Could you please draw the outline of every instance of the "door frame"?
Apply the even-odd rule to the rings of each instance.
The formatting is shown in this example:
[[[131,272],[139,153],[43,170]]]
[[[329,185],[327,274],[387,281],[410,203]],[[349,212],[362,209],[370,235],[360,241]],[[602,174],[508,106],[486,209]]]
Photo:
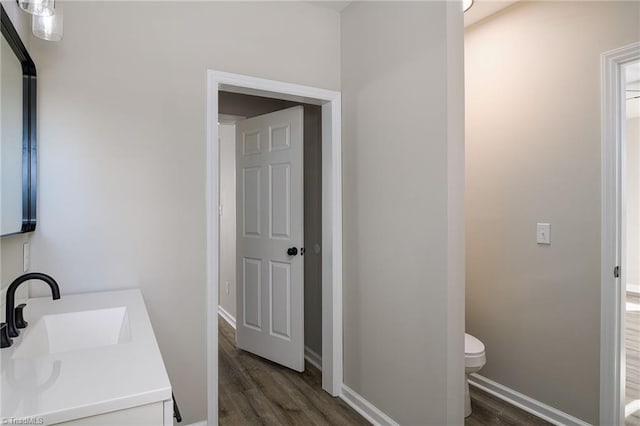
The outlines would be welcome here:
[[[220,90],[294,101],[322,106],[322,388],[333,396],[340,396],[343,376],[342,313],[342,156],[341,133],[341,92],[213,70],[207,70],[207,128],[206,151],[206,236],[207,328],[207,403],[208,425],[218,424],[218,306],[219,276],[219,181],[218,93]]]
[[[624,86],[623,65],[640,59],[640,43],[634,43],[621,48],[606,52],[601,55],[602,136],[601,143],[602,153],[601,269],[601,339],[600,400],[600,424],[623,424],[625,404],[625,360],[624,333],[626,297],[624,216],[625,198],[624,177],[625,169],[625,148],[624,139],[625,121],[623,104],[624,100]],[[621,267],[619,277],[614,276],[615,267]]]

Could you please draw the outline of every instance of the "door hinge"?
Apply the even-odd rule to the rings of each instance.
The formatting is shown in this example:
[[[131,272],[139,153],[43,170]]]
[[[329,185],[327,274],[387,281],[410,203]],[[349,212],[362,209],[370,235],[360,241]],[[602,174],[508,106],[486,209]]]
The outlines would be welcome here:
[[[222,214],[223,210],[223,206],[221,205],[219,205],[219,216],[222,216],[223,212]]]
[[[620,276],[620,266],[616,266],[614,269],[614,276],[615,278],[619,278]]]

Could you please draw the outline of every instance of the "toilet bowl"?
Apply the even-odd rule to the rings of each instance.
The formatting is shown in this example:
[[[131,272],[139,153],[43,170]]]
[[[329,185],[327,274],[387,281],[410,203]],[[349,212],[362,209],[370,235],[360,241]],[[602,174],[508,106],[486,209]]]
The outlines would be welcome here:
[[[483,343],[475,337],[465,333],[465,418],[472,414],[470,399],[468,379],[468,375],[477,372],[485,365],[486,361],[485,347]]]

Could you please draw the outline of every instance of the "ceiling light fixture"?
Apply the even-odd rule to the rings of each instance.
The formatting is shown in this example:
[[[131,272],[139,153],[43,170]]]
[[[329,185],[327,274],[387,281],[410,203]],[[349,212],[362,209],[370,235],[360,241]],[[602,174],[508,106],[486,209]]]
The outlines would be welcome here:
[[[55,4],[55,0],[18,0],[19,7],[23,10],[35,16],[51,16],[54,14]]]
[[[62,5],[59,3],[55,10],[55,14],[50,16],[38,16],[34,15],[32,18],[32,29],[33,35],[41,39],[49,41],[61,41],[63,34],[63,14]]]
[[[469,10],[473,5],[474,4],[474,0],[463,0],[463,12],[465,12]]]

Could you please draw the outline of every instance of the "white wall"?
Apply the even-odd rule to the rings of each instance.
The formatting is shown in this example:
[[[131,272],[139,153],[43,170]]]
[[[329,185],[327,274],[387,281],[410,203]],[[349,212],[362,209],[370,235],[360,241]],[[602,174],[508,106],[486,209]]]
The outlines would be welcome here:
[[[463,195],[464,182],[463,93],[463,19],[460,4],[453,2],[354,2],[342,12],[343,175],[344,228],[344,380],[347,385],[401,424],[439,425],[463,423],[464,350],[463,345],[464,286]]]
[[[640,211],[639,207],[640,185],[640,118],[636,117],[627,120],[626,149],[626,162],[627,177],[626,182],[627,186],[626,213],[626,231],[627,243],[626,274],[627,282],[638,287],[640,284],[639,270],[640,266],[640,253],[639,249],[640,239]]]
[[[599,417],[600,323],[601,132],[600,53],[640,40],[640,2],[570,2],[539,1],[517,3],[498,14],[467,29],[465,39],[466,86],[467,208],[467,331],[485,342],[488,361],[481,374],[495,381],[595,425]],[[536,245],[536,222],[551,222],[551,246]]]
[[[339,89],[339,16],[335,11],[299,2],[70,2],[65,5],[65,35],[59,44],[32,40],[32,53],[39,68],[39,225],[32,241],[32,267],[52,274],[59,280],[63,294],[116,289],[137,286],[142,290],[166,366],[186,424],[206,418],[205,309],[205,197],[206,69],[215,69],[331,89]]]

